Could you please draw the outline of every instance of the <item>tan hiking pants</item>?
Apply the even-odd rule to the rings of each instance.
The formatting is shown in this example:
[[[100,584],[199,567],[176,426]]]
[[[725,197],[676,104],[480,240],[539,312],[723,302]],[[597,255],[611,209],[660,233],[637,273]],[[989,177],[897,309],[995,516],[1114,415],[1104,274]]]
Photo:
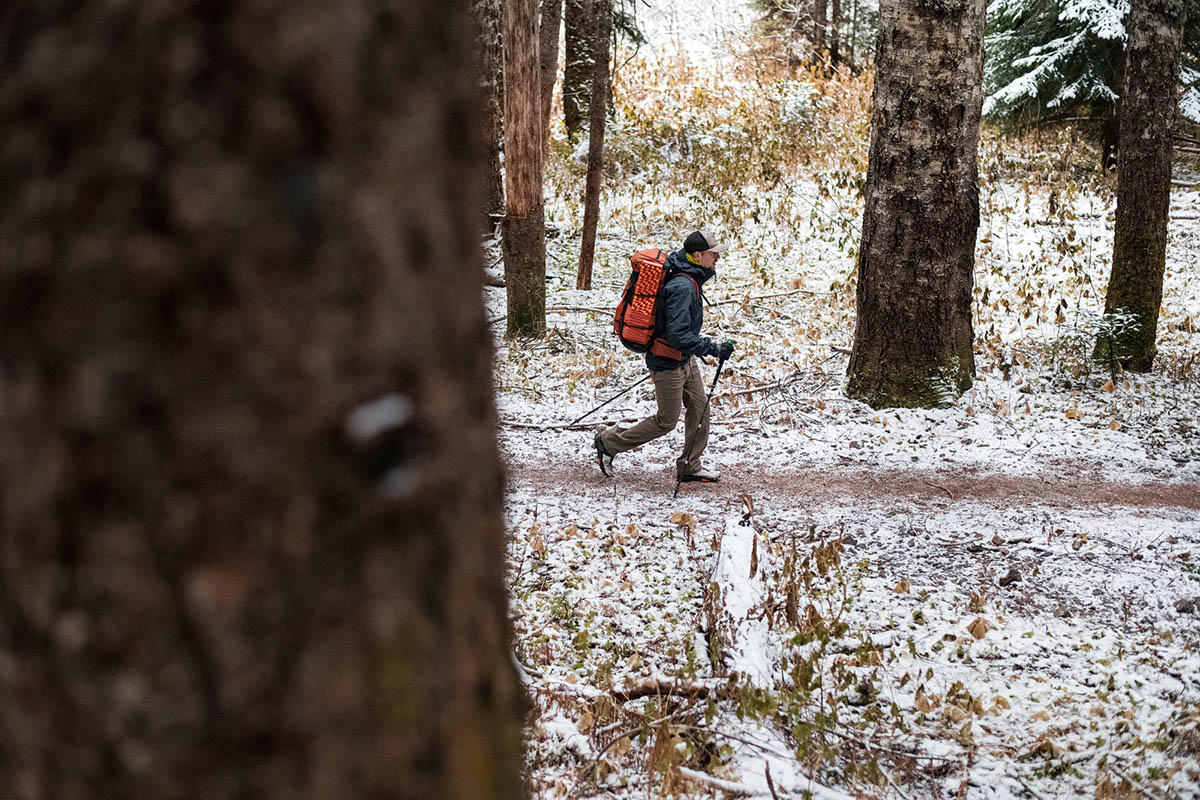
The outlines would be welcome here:
[[[701,456],[706,448],[709,430],[709,415],[705,405],[705,390],[697,360],[693,356],[679,369],[653,372],[652,377],[657,405],[657,413],[627,428],[611,427],[600,434],[601,441],[608,453],[615,456],[671,432],[679,421],[681,406],[686,409],[684,453],[677,459],[677,474],[684,475],[695,473],[701,469]]]

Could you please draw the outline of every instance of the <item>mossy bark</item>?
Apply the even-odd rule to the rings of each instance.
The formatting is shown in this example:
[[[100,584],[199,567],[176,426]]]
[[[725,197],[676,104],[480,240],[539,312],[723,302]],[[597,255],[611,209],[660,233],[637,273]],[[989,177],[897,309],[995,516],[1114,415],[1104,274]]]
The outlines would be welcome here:
[[[848,372],[848,394],[875,407],[940,405],[971,386],[974,374],[971,304],[975,240],[978,223],[977,148],[981,103],[983,0],[896,0],[881,3],[870,151],[862,239],[858,263],[857,316],[854,345]]]
[[[1137,323],[1113,336],[1098,338],[1094,353],[1099,360],[1119,362],[1127,370],[1142,372],[1151,370],[1156,353],[1157,323],[1162,299],[1170,189],[1172,140],[1175,106],[1175,90],[1185,11],[1183,0],[1133,0],[1129,18],[1118,157],[1118,182],[1112,270],[1105,301],[1105,314],[1124,312],[1134,315]]]
[[[521,696],[511,661],[505,598],[502,487],[491,388],[491,336],[482,304],[478,216],[481,160],[470,20],[466,1],[171,3],[9,0],[1,14],[0,295],[0,794],[13,800],[320,798],[507,798],[521,796]]]

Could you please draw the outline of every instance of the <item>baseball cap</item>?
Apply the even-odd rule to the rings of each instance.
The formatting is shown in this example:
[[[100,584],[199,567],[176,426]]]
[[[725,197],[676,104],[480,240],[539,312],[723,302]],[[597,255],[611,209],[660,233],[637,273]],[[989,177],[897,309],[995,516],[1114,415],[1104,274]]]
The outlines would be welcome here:
[[[684,250],[688,253],[694,253],[704,251],[711,251],[719,253],[723,253],[728,249],[728,245],[723,243],[719,243],[715,236],[709,231],[705,229],[700,229],[689,234],[684,241]]]

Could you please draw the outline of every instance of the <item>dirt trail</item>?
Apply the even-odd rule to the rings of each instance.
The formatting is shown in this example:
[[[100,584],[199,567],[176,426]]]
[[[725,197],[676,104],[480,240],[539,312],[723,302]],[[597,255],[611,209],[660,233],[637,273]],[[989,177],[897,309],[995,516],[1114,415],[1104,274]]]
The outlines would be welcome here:
[[[1200,485],[1179,482],[1151,481],[1139,483],[1113,482],[1079,473],[1061,477],[1021,476],[972,471],[945,473],[925,470],[799,469],[785,473],[742,468],[725,470],[718,485],[683,485],[679,496],[699,492],[788,498],[798,503],[827,504],[859,498],[875,502],[891,498],[943,506],[949,501],[967,500],[992,505],[1037,505],[1067,507],[1123,506],[1137,508],[1176,508],[1200,510]],[[557,491],[573,486],[594,488],[605,485],[609,480],[587,465],[550,469],[543,465],[508,464],[510,482]],[[639,493],[673,492],[673,473],[632,468],[617,474],[616,481]]]

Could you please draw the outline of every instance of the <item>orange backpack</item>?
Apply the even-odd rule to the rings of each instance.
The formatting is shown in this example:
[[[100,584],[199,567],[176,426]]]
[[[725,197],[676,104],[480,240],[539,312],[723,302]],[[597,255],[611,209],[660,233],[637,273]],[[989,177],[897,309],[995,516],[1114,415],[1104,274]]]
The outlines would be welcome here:
[[[683,358],[682,354],[656,335],[659,299],[663,285],[670,275],[664,267],[668,255],[663,250],[655,248],[636,252],[630,259],[632,272],[614,312],[614,330],[624,346],[635,352],[644,353],[648,351],[661,356],[678,360]],[[699,294],[699,286],[691,276],[686,276],[695,286]]]

